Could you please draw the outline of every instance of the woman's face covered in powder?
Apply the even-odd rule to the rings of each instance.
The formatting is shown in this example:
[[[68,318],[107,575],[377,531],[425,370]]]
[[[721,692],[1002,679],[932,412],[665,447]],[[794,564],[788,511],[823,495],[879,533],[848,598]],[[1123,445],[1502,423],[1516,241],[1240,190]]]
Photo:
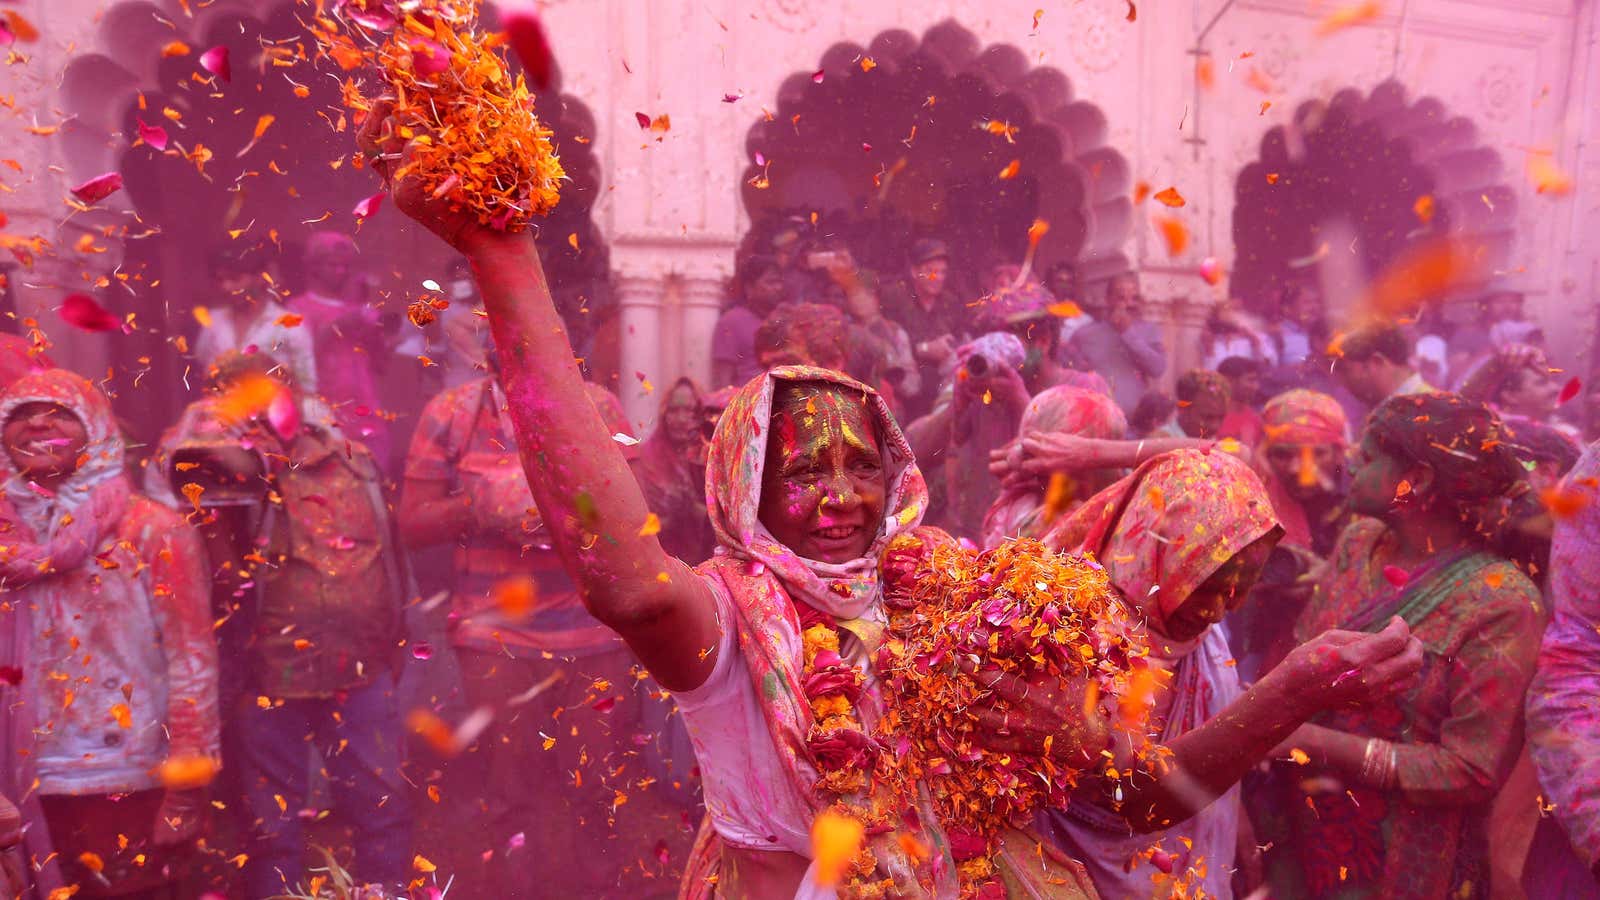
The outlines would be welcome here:
[[[843,563],[865,556],[880,530],[887,492],[887,477],[876,426],[864,398],[833,385],[800,383],[782,386],[773,402],[774,406],[762,482],[758,517],[774,538],[802,557],[826,563]]]

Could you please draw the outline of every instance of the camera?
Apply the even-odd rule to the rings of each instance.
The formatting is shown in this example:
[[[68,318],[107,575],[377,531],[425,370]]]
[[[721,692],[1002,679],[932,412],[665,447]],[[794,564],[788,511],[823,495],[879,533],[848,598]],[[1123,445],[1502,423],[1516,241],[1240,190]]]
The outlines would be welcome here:
[[[266,496],[265,465],[259,455],[238,445],[192,445],[178,448],[173,454],[168,479],[175,493],[181,496],[184,485],[195,484],[202,489],[195,502],[202,508],[246,507],[261,503]]]

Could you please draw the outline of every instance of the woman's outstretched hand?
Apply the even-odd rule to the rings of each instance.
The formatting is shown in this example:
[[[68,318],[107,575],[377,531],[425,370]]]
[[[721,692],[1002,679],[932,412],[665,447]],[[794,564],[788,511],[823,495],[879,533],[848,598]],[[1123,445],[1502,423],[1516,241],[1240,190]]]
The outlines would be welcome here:
[[[467,254],[483,240],[506,236],[505,232],[480,223],[475,215],[451,200],[448,190],[440,191],[439,186],[426,184],[417,172],[414,164],[417,148],[432,137],[416,128],[409,139],[403,138],[393,114],[393,100],[381,99],[374,102],[357,134],[358,147],[389,192],[393,205],[400,211],[426,227],[457,250]]]
[[[1326,631],[1291,651],[1272,675],[1282,669],[1286,688],[1304,697],[1320,709],[1377,702],[1410,687],[1423,665],[1423,647],[1402,619],[1394,617],[1384,629],[1374,634],[1339,630]]]

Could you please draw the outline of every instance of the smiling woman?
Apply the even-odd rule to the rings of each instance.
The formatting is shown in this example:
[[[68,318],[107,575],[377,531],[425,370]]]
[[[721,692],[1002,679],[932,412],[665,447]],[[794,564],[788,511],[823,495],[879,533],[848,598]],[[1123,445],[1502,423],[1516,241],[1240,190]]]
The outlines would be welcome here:
[[[31,402],[20,405],[4,425],[3,438],[6,451],[19,474],[48,490],[73,473],[88,441],[87,428],[78,417],[62,405],[48,402]]]
[[[852,397],[844,387],[817,382],[787,383],[777,392],[763,478],[759,518],[776,539],[804,558],[837,564],[861,557],[879,533],[885,497],[884,465],[877,431],[860,393]]]

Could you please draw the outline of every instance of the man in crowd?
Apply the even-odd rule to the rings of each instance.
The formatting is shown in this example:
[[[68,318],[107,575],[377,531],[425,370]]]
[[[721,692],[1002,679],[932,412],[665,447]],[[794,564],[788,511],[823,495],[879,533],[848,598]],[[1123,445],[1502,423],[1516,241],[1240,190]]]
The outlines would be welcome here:
[[[783,270],[772,256],[753,255],[742,259],[735,272],[732,297],[719,318],[712,339],[712,380],[718,386],[743,384],[761,371],[755,345],[756,334],[766,316],[783,301],[785,294]]]
[[[1077,369],[1098,373],[1111,385],[1114,398],[1125,413],[1132,413],[1147,388],[1166,370],[1167,360],[1158,327],[1137,318],[1137,305],[1141,302],[1137,274],[1125,273],[1114,277],[1107,284],[1101,318],[1077,331],[1064,350],[1069,365]]]
[[[1390,396],[1431,392],[1435,390],[1411,367],[1412,349],[1410,340],[1401,326],[1389,321],[1373,321],[1357,328],[1338,339],[1334,372],[1340,382],[1355,398],[1368,407],[1375,407]]]
[[[317,392],[320,382],[312,334],[296,322],[289,309],[280,302],[272,271],[275,267],[270,251],[263,245],[242,245],[235,243],[216,248],[209,256],[209,270],[215,286],[215,303],[202,306],[204,313],[196,313],[202,327],[193,345],[195,360],[204,368],[228,351],[259,352],[272,355],[286,368],[288,376],[309,393]]]
[[[317,389],[335,410],[344,428],[370,448],[381,469],[390,463],[388,424],[380,414],[379,377],[388,364],[390,340],[381,325],[378,310],[366,302],[366,282],[358,267],[358,250],[351,237],[332,230],[315,232],[307,242],[303,258],[306,290],[289,300],[289,309],[304,319],[300,326],[310,334],[315,346],[318,378]]]
[[[947,373],[953,368],[957,349],[971,333],[970,315],[960,295],[952,288],[949,253],[945,242],[934,239],[919,239],[911,245],[908,273],[884,288],[882,298],[884,314],[906,330],[919,374],[918,390],[903,397],[908,417],[915,418],[931,411]]]
[[[376,463],[365,445],[342,434],[326,407],[270,374],[280,370],[272,358],[260,353],[227,355],[216,363],[215,393],[189,405],[151,463],[151,480],[167,479],[166,499],[182,509],[214,507],[226,521],[208,536],[213,566],[236,592],[232,606],[221,611],[224,656],[244,680],[225,724],[240,772],[251,841],[245,871],[247,896],[254,900],[283,895],[304,882],[302,829],[309,797],[307,746],[315,749],[337,808],[354,827],[355,875],[363,881],[394,884],[404,880],[410,863],[410,817],[401,770],[402,734],[396,691],[402,641],[401,609],[409,592],[405,561],[393,536]]]

